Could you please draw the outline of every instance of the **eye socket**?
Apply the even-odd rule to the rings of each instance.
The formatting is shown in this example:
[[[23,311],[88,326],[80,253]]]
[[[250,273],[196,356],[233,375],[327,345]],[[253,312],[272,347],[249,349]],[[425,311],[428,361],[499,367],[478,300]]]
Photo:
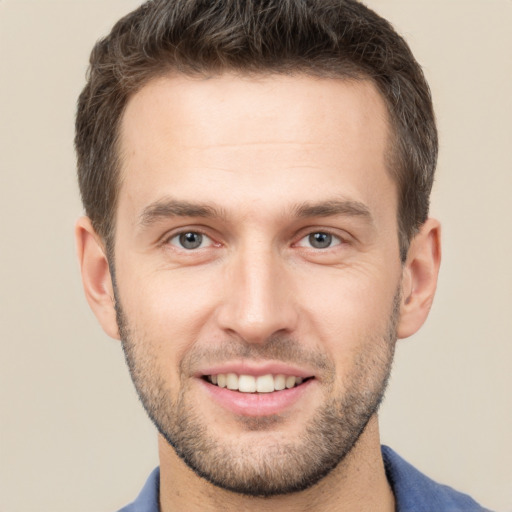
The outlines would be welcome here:
[[[311,248],[318,249],[327,249],[342,243],[342,240],[338,237],[327,232],[317,231],[319,232],[314,232],[302,238],[297,245],[301,247]]]
[[[213,242],[208,236],[198,232],[192,231],[187,231],[176,235],[169,239],[169,243],[181,249],[189,250],[194,250],[202,248],[209,246],[213,244]]]

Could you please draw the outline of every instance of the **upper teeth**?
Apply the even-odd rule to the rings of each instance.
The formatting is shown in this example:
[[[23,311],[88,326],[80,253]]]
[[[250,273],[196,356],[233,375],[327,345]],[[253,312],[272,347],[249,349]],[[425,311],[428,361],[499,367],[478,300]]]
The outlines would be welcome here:
[[[302,383],[304,378],[298,377],[281,375],[283,374],[273,375],[269,374],[255,377],[251,375],[238,375],[231,372],[226,374],[211,375],[207,377],[210,382],[224,388],[225,387],[231,390],[236,390],[241,392],[252,393],[256,392],[263,393],[267,393],[291,388]]]

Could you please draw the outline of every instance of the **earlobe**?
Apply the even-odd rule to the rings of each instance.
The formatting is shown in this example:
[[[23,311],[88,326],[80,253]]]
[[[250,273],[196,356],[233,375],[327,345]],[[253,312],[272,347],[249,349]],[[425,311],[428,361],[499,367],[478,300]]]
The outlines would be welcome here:
[[[108,261],[102,241],[95,231],[89,218],[84,216],[77,221],[75,228],[76,249],[81,271],[83,285],[86,298],[92,310],[106,333],[111,337],[116,339],[120,339],[116,319],[115,302],[111,275]]]
[[[398,338],[405,338],[415,333],[424,323],[429,313],[435,294],[441,258],[441,230],[440,223],[434,219],[428,219],[422,226],[420,230],[411,242],[406,262],[403,269],[402,284],[402,295],[400,315],[397,331]]]

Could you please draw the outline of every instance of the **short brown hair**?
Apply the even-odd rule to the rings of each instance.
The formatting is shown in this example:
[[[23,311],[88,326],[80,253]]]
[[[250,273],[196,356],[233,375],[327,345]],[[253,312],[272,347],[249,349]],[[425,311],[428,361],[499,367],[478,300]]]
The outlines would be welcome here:
[[[129,98],[153,78],[172,72],[201,76],[231,71],[242,73],[303,73],[317,76],[356,79],[370,79],[377,87],[387,104],[393,130],[393,142],[389,152],[388,167],[397,184],[399,196],[398,220],[401,258],[405,259],[410,240],[427,218],[438,149],[437,133],[430,91],[422,71],[406,43],[388,22],[356,0],[151,0],[117,22],[108,36],[97,42],[91,54],[87,83],[78,100],[75,143],[78,160],[78,175],[82,201],[95,229],[104,240],[109,251],[113,249],[116,202],[119,185],[119,169],[118,140],[120,121]]]

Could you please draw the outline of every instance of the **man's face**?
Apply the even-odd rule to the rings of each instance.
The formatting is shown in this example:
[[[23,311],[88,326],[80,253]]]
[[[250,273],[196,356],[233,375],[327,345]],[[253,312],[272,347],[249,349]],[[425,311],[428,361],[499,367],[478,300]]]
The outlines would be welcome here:
[[[385,105],[371,83],[283,76],[248,78],[225,75],[206,80],[171,77],[152,81],[130,100],[123,119],[121,134],[122,175],[116,220],[115,261],[118,322],[132,377],[144,405],[163,436],[192,469],[218,486],[247,494],[272,495],[307,488],[333,469],[350,451],[379,405],[389,372],[394,348],[401,277],[397,228],[397,192],[385,166],[389,132]]]

